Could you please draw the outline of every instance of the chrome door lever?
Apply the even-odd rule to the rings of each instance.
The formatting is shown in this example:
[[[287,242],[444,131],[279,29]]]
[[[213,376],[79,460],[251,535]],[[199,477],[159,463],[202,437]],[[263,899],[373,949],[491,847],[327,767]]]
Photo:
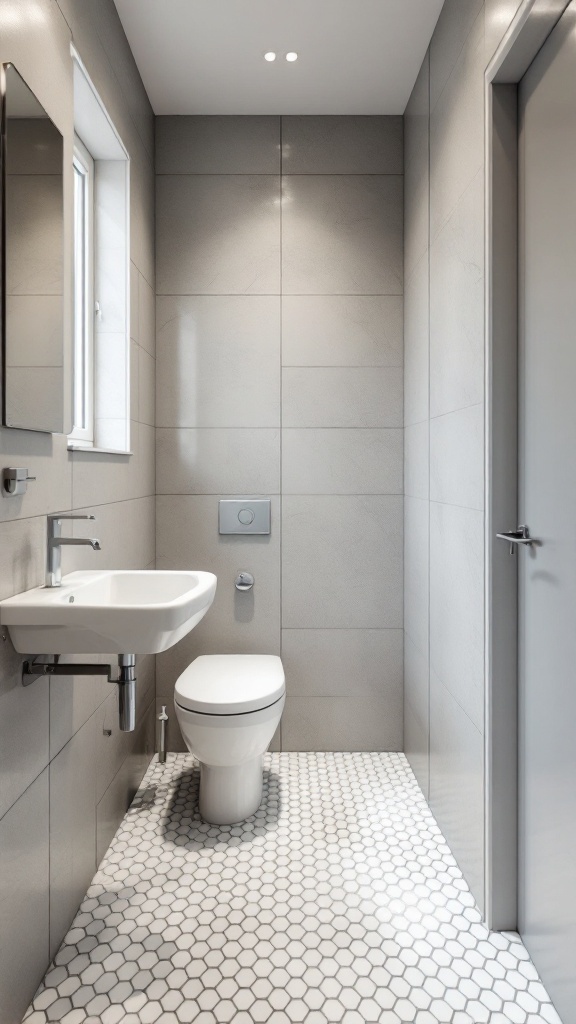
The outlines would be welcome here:
[[[496,534],[497,538],[502,539],[508,542],[510,546],[509,553],[513,554],[515,550],[515,545],[532,545],[534,542],[530,535],[528,525],[519,525],[516,530]]]

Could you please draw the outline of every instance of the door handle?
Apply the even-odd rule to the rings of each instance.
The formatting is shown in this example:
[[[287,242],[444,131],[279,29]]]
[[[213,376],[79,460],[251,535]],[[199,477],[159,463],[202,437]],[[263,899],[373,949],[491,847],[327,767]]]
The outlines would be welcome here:
[[[530,535],[528,526],[524,525],[519,525],[517,529],[513,531],[498,533],[496,535],[498,539],[502,539],[508,542],[510,546],[509,553],[513,554],[515,550],[515,545],[532,545],[534,542]]]

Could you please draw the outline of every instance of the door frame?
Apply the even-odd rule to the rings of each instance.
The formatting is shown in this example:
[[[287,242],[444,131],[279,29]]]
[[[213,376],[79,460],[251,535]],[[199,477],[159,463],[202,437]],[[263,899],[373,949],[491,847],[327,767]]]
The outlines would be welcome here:
[[[516,930],[518,921],[518,611],[517,558],[508,557],[504,543],[495,541],[495,533],[517,527],[518,403],[518,83],[572,0],[523,0],[485,73],[485,486],[485,919],[493,930]]]

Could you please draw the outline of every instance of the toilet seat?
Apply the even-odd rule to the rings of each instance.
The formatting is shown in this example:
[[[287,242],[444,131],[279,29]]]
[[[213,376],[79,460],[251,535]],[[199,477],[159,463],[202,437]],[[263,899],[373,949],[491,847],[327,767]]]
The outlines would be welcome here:
[[[175,703],[185,710],[208,715],[239,715],[261,710],[279,701],[285,693],[285,679],[281,659],[272,655],[204,655],[197,658],[179,677],[175,686]]]

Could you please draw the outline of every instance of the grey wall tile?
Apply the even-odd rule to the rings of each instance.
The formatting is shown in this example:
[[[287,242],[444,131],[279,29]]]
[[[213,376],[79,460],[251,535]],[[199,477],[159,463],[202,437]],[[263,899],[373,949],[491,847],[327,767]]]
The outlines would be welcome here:
[[[400,628],[402,624],[402,498],[398,496],[331,496],[327,497],[285,496],[283,500],[282,592],[283,608],[283,626],[287,628]]]
[[[138,387],[139,399],[139,409],[138,418],[140,422],[150,425],[154,425],[155,421],[155,359],[148,354],[144,349],[141,349],[139,356],[139,383]]]
[[[0,521],[32,517],[72,508],[72,479],[71,464],[66,448],[67,440],[64,435],[54,435],[0,428],[0,456],[5,466],[27,466],[31,475],[37,479],[29,485],[25,495],[7,496],[2,492],[0,503]]]
[[[456,205],[452,214],[432,244],[430,268],[430,415],[436,416],[482,402],[484,397],[484,180],[481,171]]]
[[[469,35],[477,21],[482,21],[483,0],[446,0],[431,41],[430,50],[431,104],[434,107],[457,64]]]
[[[281,724],[282,750],[353,750],[357,751],[398,750],[402,749],[402,707],[400,702],[395,708],[389,700],[359,697],[304,697],[296,696],[287,698]]]
[[[157,294],[275,294],[279,292],[280,254],[280,226],[279,177],[274,175],[208,175],[172,176],[157,176]],[[195,244],[189,245],[192,236]]]
[[[103,505],[85,507],[82,511],[96,516],[96,522],[75,522],[72,532],[74,536],[97,536],[101,542],[101,551],[95,552],[88,546],[73,547],[63,552],[62,565],[63,573],[87,568],[108,569],[118,568],[127,569],[141,569],[147,567],[155,559],[154,496]]]
[[[428,248],[429,240],[429,57],[427,53],[422,65],[405,112],[405,161],[404,184],[405,194],[404,239],[405,277],[409,276]]]
[[[156,174],[280,174],[280,118],[275,116],[161,116],[156,118]]]
[[[278,427],[280,419],[280,299],[275,296],[171,296],[158,299],[157,424],[162,427]]]
[[[405,427],[404,434],[404,493],[410,496],[427,500],[429,496],[429,420],[418,422]]]
[[[386,699],[397,709],[402,700],[403,684],[403,638],[402,629],[282,629],[282,656],[288,696],[349,697],[353,686],[353,696]]]
[[[411,638],[420,651],[428,651],[429,620],[429,501],[406,496],[404,502],[404,534],[405,540],[404,563],[404,628],[407,636]]]
[[[284,366],[401,366],[403,362],[403,301],[401,296],[367,295],[284,295],[282,301],[282,361]]]
[[[484,160],[484,21],[481,14],[476,20],[452,74],[436,105],[431,104],[430,129],[430,231],[432,240],[451,214],[458,200],[482,168]],[[433,81],[433,45],[431,51],[431,88]]]
[[[15,652],[9,639],[1,645],[0,654],[0,818],[39,775],[48,763],[49,757],[48,733],[49,729],[49,679],[40,679],[26,687],[22,686],[22,663],[24,656]]]
[[[5,733],[0,738],[3,804],[0,813],[6,812],[0,824],[0,945],[0,1020],[5,1024],[19,1021],[49,961],[49,899],[48,768],[38,777],[47,762],[49,740],[57,771],[63,766],[64,745],[89,716],[100,680],[54,680],[51,735],[47,712],[47,679],[23,688],[18,677],[21,659],[4,643],[0,667],[0,701]],[[154,352],[154,254],[153,250],[154,186],[152,162],[153,114],[129,50],[114,6],[105,0],[88,5],[39,1],[29,17],[4,19],[0,44],[0,59],[13,61],[63,132],[66,153],[65,204],[70,208],[72,180],[73,96],[70,44],[72,38],[131,155],[132,312],[132,336],[140,337],[140,326],[149,352]],[[42,583],[46,513],[72,510],[75,500],[98,503],[131,497],[148,479],[152,494],[154,449],[145,435],[137,435],[136,455],[130,460],[105,459],[87,463],[73,485],[74,456],[66,451],[66,437],[0,429],[3,465],[26,465],[37,479],[22,498],[0,501],[0,594],[1,598]],[[138,557],[154,558],[154,536],[149,544],[149,520],[145,513],[125,524],[114,514],[99,512],[101,528],[114,525],[106,535],[107,556],[119,565],[138,531],[144,540],[130,549],[134,567],[141,567]],[[67,913],[72,916],[85,889],[84,881],[73,904],[68,889],[60,903],[58,884],[51,893],[54,929]],[[67,318],[64,341],[67,360],[71,351],[71,294],[65,296]],[[147,301],[139,304],[137,266],[148,277]],[[64,242],[69,271],[72,242],[69,221]],[[95,799],[80,809],[95,819]],[[95,687],[86,701],[79,685]],[[15,804],[6,810],[25,784],[29,787]],[[66,855],[75,858],[79,848],[72,845]],[[59,855],[52,864],[66,867]],[[73,779],[81,791],[84,779]],[[52,824],[57,835],[59,824],[55,817]]]
[[[51,762],[50,769],[50,929],[51,955],[55,953],[88,887],[96,868],[96,717],[91,717],[88,721]]]
[[[410,638],[405,634],[404,643],[404,750],[416,777],[426,797],[429,795],[429,675],[428,652],[419,651]]]
[[[218,578],[218,587],[214,604],[199,625],[181,642],[158,657],[158,694],[171,693],[176,678],[196,655],[210,653],[280,653],[280,532],[278,499],[272,499],[272,532],[270,536],[222,536],[218,534],[218,496],[191,496],[176,495],[157,497],[157,562],[159,568],[194,569],[214,572]],[[241,569],[251,570],[256,580],[253,590],[246,593],[235,591],[234,580]]]
[[[302,175],[283,177],[282,236],[282,286],[284,294],[402,294],[402,245],[403,205],[401,176]]]
[[[101,861],[124,815],[128,809],[155,749],[154,727],[155,723],[155,702],[151,701],[142,724],[132,740],[132,749],[98,803],[96,809],[96,847],[97,863]]]
[[[430,382],[429,375],[430,323],[429,300],[429,263],[427,252],[421,259],[406,282],[404,332],[405,351],[404,356],[404,420],[406,425],[427,420],[429,415],[429,394]]]
[[[403,489],[403,433],[401,429],[285,429],[282,433],[282,489],[284,494],[401,494]]]
[[[479,511],[435,503],[430,504],[430,667],[463,708],[480,732],[484,730],[484,515]]]
[[[46,522],[43,517],[7,521],[0,524],[0,599],[4,599],[43,583],[45,566],[44,553]]]
[[[0,959],[0,1024],[15,1024],[21,1020],[48,965],[49,957],[49,799],[48,770],[47,768],[0,821],[0,856],[2,867],[0,874],[0,945],[2,952]]]
[[[480,509],[484,508],[484,405],[477,405],[434,418],[430,422],[430,498],[434,501]]]
[[[154,293],[152,288],[148,281],[140,273],[138,285],[138,341],[141,347],[147,351],[150,355],[155,356],[156,335],[155,306],[156,301]]]
[[[50,691],[50,759],[54,758],[58,753],[91,716],[100,704],[110,695],[110,685],[103,677],[61,676],[49,679]],[[85,656],[84,660],[106,662],[106,657],[96,658]],[[73,657],[65,660],[74,661]]]
[[[403,174],[403,122],[401,116],[283,116],[282,121],[282,174]]]
[[[484,843],[484,786],[484,748],[482,736],[457,702],[432,672],[430,686],[430,805],[441,829],[449,839],[451,849],[479,905],[483,907],[484,891],[483,849]]]
[[[280,431],[272,429],[230,428],[216,429],[161,428],[157,432],[157,493],[215,494],[222,493],[271,494],[280,492]]]
[[[139,341],[139,280],[140,274],[134,262],[131,259],[130,266],[130,338],[137,342]]]
[[[282,373],[282,418],[284,427],[400,427],[402,423],[402,369],[397,367],[376,368],[360,367],[284,367]]]

